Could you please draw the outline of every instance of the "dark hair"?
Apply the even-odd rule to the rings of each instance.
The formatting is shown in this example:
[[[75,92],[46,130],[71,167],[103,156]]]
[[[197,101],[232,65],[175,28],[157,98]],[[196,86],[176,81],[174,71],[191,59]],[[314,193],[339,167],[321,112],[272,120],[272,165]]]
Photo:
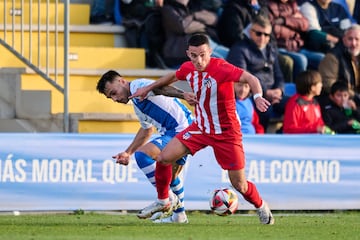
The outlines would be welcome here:
[[[306,95],[310,93],[311,91],[311,87],[316,84],[323,81],[319,72],[314,70],[307,70],[298,74],[297,78],[295,80],[297,93],[301,95]]]
[[[193,34],[188,41],[188,47],[191,46],[196,46],[194,47],[200,46],[204,44],[205,44],[209,45],[209,41],[208,37],[204,34],[200,33],[195,33],[197,34]]]
[[[262,27],[263,28],[265,28],[270,26],[270,27],[272,26],[271,23],[270,19],[266,16],[261,14],[259,14],[254,17],[254,18],[251,22],[252,26],[254,25],[258,25]]]
[[[337,81],[332,84],[330,93],[331,95],[336,94],[334,93],[338,91],[343,92],[348,92],[349,90],[348,84],[346,82],[342,81]]]
[[[121,77],[121,75],[115,71],[113,70],[109,70],[109,71],[102,75],[100,79],[97,84],[97,86],[96,88],[99,92],[100,93],[104,94],[105,88],[106,83],[108,82],[112,83],[115,79],[117,77]]]

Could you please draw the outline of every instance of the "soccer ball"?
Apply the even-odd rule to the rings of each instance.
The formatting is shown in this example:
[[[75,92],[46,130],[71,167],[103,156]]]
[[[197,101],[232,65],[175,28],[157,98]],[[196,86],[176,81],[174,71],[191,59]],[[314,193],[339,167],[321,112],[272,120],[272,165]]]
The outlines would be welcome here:
[[[214,190],[209,202],[211,210],[216,214],[220,216],[224,216],[233,214],[237,209],[238,207],[238,197],[237,195],[232,189],[228,188],[221,188],[223,189],[218,189]]]

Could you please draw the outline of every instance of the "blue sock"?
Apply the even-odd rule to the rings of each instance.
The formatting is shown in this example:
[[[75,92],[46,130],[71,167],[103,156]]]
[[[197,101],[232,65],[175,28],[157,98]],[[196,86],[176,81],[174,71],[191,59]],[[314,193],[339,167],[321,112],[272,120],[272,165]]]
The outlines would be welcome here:
[[[173,211],[176,213],[182,212],[185,211],[184,204],[184,192],[183,181],[178,177],[172,181],[170,185],[171,190],[176,194],[180,201],[180,207]]]
[[[142,152],[135,152],[135,154],[134,155],[138,166],[143,172],[151,184],[155,187],[155,175],[156,163],[154,159]]]

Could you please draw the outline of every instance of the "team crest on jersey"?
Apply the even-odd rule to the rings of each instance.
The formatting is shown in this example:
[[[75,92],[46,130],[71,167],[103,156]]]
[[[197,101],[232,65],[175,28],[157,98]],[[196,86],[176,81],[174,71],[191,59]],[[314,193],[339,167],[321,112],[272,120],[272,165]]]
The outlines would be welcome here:
[[[187,132],[183,134],[182,138],[185,140],[189,139],[191,136],[192,135],[188,132]]]
[[[208,87],[206,88],[211,88],[212,85],[211,78],[206,78],[202,81],[204,82],[204,86]]]

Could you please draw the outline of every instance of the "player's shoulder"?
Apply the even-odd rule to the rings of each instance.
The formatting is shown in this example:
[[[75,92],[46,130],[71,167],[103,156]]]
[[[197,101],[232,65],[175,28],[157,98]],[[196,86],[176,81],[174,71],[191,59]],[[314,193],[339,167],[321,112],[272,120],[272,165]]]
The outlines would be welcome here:
[[[235,66],[224,59],[220,58],[211,58],[210,65],[211,66],[214,68],[218,68],[220,67],[220,68],[224,67],[227,68],[231,68],[235,67]]]
[[[177,79],[181,80],[185,80],[185,77],[190,73],[194,71],[195,71],[195,69],[193,63],[191,61],[187,61],[180,65],[180,67],[176,70],[175,75]]]
[[[144,87],[154,82],[154,80],[145,78],[137,78],[139,79],[132,80],[130,83],[130,88],[131,92],[135,91],[140,88]]]
[[[242,69],[230,63],[224,59],[218,58],[212,58],[211,63],[209,67],[213,70],[217,72],[220,71],[224,74],[226,73],[230,73],[232,74],[238,71],[242,72]]]
[[[195,69],[193,63],[191,61],[187,61],[182,64],[180,66],[177,70],[177,72],[189,71],[193,71]]]
[[[211,63],[216,64],[227,64],[228,63],[225,59],[221,58],[213,57],[211,59]]]

